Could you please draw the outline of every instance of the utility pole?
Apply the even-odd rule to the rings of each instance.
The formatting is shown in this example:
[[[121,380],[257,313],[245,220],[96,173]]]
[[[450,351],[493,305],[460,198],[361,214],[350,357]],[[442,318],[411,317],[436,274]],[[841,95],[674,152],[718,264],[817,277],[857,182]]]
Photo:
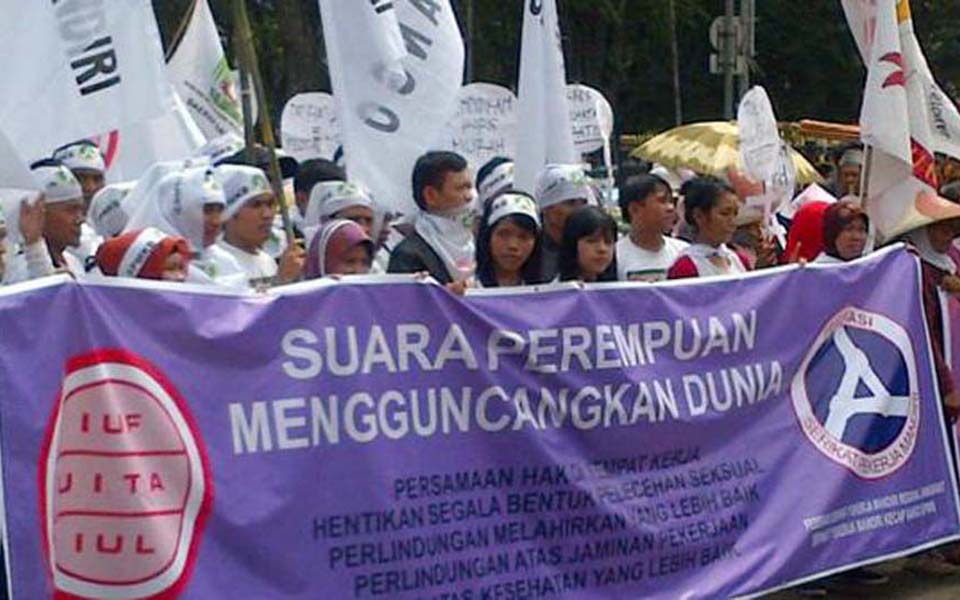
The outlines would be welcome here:
[[[756,0],[741,0],[741,22],[743,34],[741,44],[741,52],[743,64],[742,72],[740,74],[740,96],[745,95],[749,90],[751,82],[750,71],[750,66],[755,56],[755,52]]]
[[[721,52],[723,56],[724,96],[724,120],[733,120],[734,84],[734,78],[737,60],[736,43],[737,37],[734,22],[735,0],[725,0],[725,10]]]
[[[674,98],[675,112],[675,125],[680,126],[683,122],[682,97],[681,93],[679,67],[679,58],[677,32],[677,24],[675,0],[669,0],[669,22],[671,42],[671,46],[673,77]]]

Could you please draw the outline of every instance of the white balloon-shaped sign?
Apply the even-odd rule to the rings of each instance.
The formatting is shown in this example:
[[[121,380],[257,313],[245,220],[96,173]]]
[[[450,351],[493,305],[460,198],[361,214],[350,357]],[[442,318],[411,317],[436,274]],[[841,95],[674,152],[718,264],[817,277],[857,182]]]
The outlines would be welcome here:
[[[447,126],[445,136],[440,145],[464,156],[475,171],[492,158],[498,156],[513,157],[515,153],[517,118],[516,112],[517,99],[513,92],[502,86],[486,83],[472,83],[461,88],[459,95],[459,106],[456,114]]]
[[[570,84],[567,88],[567,96],[570,113],[570,118],[575,146],[578,153],[583,154],[591,153],[601,149],[612,136],[614,123],[614,112],[608,100],[596,89],[580,84]]]
[[[757,181],[764,182],[766,191],[762,196],[748,199],[748,204],[764,206],[766,211],[774,211],[792,199],[796,182],[796,171],[788,147],[780,137],[777,121],[769,98],[763,87],[755,86],[744,95],[738,110],[739,139],[741,159],[746,174]]]
[[[299,161],[318,158],[331,159],[341,143],[341,136],[336,114],[333,95],[322,92],[308,92],[293,96],[284,107],[281,119],[281,141],[284,151]]]

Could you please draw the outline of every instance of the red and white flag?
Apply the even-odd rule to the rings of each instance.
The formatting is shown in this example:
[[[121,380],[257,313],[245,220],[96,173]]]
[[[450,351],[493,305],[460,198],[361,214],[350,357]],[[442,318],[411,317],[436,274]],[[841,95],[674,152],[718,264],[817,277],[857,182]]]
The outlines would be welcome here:
[[[934,152],[960,158],[960,110],[955,102],[943,91],[934,78],[915,34],[909,0],[902,0],[896,3],[898,30],[906,73],[906,86],[911,104],[920,109],[911,111],[911,128],[929,130],[927,135]],[[878,4],[876,0],[843,0],[843,5],[853,34],[865,63],[869,65],[869,56],[876,30]]]
[[[865,183],[865,208],[883,237],[890,238],[938,220],[960,217],[960,207],[939,197],[934,152],[955,153],[960,135],[952,133],[944,108],[934,109],[936,102],[930,92],[934,88],[945,98],[933,79],[913,31],[909,0],[844,0],[844,6],[850,26],[867,66],[868,74],[860,120],[862,141],[871,149],[871,158]]]

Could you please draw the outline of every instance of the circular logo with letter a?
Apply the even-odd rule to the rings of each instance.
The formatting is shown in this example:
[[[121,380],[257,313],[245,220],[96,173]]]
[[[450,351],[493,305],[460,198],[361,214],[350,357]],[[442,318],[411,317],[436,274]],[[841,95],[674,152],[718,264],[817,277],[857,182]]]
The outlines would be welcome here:
[[[81,598],[169,600],[180,596],[187,582],[197,554],[205,520],[212,507],[213,491],[211,474],[204,444],[182,397],[164,374],[146,360],[125,350],[99,350],[69,359],[59,398],[53,411],[39,462],[39,476],[43,545],[57,600]]]
[[[908,333],[902,326],[882,315],[853,308],[844,308],[827,323],[804,359],[792,383],[791,394],[794,407],[805,435],[825,455],[865,479],[876,479],[889,475],[906,463],[915,448],[919,425],[919,398],[916,362]]]

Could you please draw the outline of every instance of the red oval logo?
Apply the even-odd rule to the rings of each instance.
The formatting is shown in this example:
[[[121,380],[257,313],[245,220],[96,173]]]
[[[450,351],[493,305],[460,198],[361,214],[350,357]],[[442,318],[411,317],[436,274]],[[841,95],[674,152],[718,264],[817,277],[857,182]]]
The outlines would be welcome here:
[[[57,598],[173,599],[184,589],[195,560],[206,518],[212,507],[213,487],[207,452],[186,404],[174,386],[157,368],[141,357],[124,350],[100,350],[69,359],[59,398],[51,417],[39,463],[39,478],[44,549]]]

